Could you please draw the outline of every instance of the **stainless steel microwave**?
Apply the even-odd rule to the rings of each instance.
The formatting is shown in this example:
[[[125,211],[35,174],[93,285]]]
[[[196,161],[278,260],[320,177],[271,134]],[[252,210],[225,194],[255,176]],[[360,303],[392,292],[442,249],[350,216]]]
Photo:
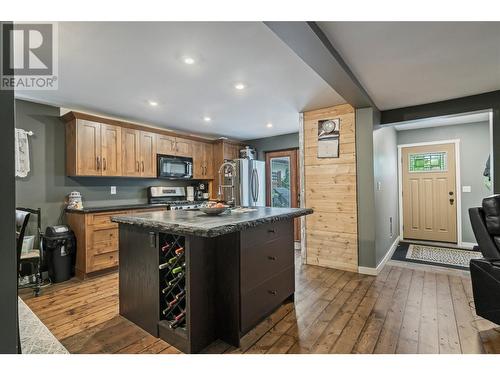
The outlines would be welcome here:
[[[193,179],[193,159],[186,157],[181,157],[166,155],[157,155],[158,178],[175,179]]]

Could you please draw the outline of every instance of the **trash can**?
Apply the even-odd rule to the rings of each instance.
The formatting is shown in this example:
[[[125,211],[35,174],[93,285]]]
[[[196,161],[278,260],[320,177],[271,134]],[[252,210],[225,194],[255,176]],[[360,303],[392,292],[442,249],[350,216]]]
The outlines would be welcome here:
[[[76,251],[76,246],[75,237],[72,231],[67,226],[61,225],[56,226],[48,226],[43,237],[44,250],[46,258],[46,262],[49,276],[52,282],[57,283],[69,280],[74,273],[74,262]]]

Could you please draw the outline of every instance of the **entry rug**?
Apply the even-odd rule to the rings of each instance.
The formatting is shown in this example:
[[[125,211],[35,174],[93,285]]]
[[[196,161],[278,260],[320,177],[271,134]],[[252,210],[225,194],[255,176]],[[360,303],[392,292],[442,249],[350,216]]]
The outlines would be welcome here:
[[[482,254],[477,251],[468,250],[417,244],[412,244],[401,242],[392,257],[395,260],[406,261],[424,264],[435,265],[452,268],[469,270],[469,263],[471,259],[475,259],[482,258]]]
[[[22,354],[69,354],[65,347],[56,339],[50,331],[21,299],[18,297],[19,325]]]

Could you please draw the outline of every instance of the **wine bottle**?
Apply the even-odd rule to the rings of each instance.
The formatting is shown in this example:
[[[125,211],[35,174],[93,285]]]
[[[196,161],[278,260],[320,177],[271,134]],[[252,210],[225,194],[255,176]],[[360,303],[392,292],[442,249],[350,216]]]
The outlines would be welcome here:
[[[175,254],[178,256],[182,255],[184,252],[184,248],[182,247],[180,247],[175,250]]]
[[[179,292],[176,296],[175,294],[175,299],[179,300],[183,296],[185,295],[185,289],[182,289],[181,292]]]
[[[182,311],[180,314],[175,317],[173,322],[170,324],[170,328],[173,329],[177,328],[177,327],[185,321],[185,317],[186,317],[185,311]]]
[[[163,247],[162,245],[161,251],[165,253],[168,251],[171,245],[170,243],[166,243]]]
[[[185,263],[181,264],[183,265],[177,267],[172,270],[172,274],[176,275],[177,274],[183,271],[185,267]]]

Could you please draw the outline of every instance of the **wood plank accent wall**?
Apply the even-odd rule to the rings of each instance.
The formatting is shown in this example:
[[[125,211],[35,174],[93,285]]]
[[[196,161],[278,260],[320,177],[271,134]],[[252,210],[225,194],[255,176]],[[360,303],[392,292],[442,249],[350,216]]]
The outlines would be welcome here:
[[[357,272],[358,268],[357,205],[356,172],[355,115],[355,111],[352,106],[345,104],[304,113],[303,129],[304,145],[304,177],[305,207],[314,208],[314,214],[306,217],[306,263],[309,264]],[[340,133],[340,153],[339,158],[317,158],[317,148],[318,120],[341,118]]]

